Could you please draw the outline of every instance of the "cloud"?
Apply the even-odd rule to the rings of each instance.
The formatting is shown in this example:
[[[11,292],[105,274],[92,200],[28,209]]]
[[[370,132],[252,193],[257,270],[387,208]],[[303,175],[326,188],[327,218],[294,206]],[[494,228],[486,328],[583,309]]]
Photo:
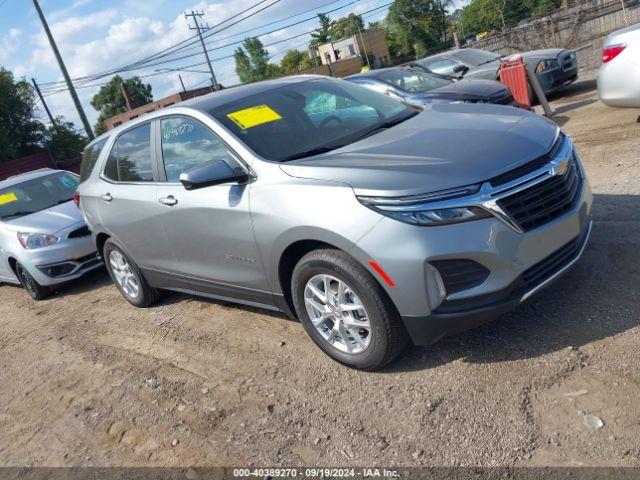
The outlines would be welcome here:
[[[16,52],[21,43],[20,37],[22,36],[22,30],[15,28],[11,28],[5,35],[0,38],[0,62],[3,62]]]

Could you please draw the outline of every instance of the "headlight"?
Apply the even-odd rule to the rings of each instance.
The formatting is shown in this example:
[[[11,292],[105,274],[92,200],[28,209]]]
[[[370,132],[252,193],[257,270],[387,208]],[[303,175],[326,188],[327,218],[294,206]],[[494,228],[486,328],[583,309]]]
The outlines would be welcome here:
[[[492,216],[489,212],[478,206],[458,207],[450,207],[442,206],[441,202],[451,199],[472,195],[480,191],[480,184],[427,194],[409,197],[391,198],[358,196],[360,202],[381,214],[405,223],[422,226],[438,226],[465,222],[487,218]]]
[[[54,244],[58,242],[59,238],[53,235],[40,233],[27,233],[19,232],[17,235],[20,242],[23,248],[28,249],[35,249],[49,246]]]
[[[539,63],[536,68],[536,73],[542,73],[548,70],[552,70],[558,68],[560,66],[558,61],[553,59],[551,60],[544,60]]]

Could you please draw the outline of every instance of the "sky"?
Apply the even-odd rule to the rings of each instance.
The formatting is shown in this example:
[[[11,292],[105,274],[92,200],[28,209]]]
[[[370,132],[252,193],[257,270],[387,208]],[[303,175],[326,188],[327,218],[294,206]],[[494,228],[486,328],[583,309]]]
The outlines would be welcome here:
[[[215,1],[171,0],[40,0],[40,5],[49,24],[71,77],[77,78],[127,65],[178,43],[192,38],[195,32],[189,29],[189,22],[184,16],[185,11],[196,10],[204,13],[203,21],[213,26],[256,4],[260,0],[219,0]],[[227,58],[246,36],[259,36],[265,46],[317,28],[317,19],[284,28],[289,24],[310,19],[317,13],[333,10],[329,15],[334,20],[352,13],[364,14],[365,23],[383,19],[387,13],[389,0],[265,0],[261,4],[246,13],[242,17],[269,5],[265,10],[233,26],[229,26],[233,21],[223,24],[229,27],[207,39],[214,70],[219,82],[225,85],[238,84],[233,58]],[[31,1],[27,0],[0,0],[0,65],[13,72],[16,78],[36,79],[47,92],[45,99],[54,116],[60,115],[80,126],[79,118],[68,92],[45,86],[50,82],[61,82],[62,76]],[[208,85],[210,77],[206,65],[195,66],[179,72],[169,72],[160,69],[186,67],[206,61],[200,45],[194,45],[173,57],[190,55],[189,57],[124,73],[125,79],[135,74],[143,77],[143,81],[152,85],[154,98],[158,99],[181,90],[179,73],[188,89]],[[89,103],[100,87],[95,85],[108,81],[108,77],[88,83],[77,91],[90,123],[94,124],[98,114]],[[278,62],[289,48],[305,49],[310,37],[305,35],[267,47],[273,62]],[[44,112],[38,107],[38,114],[44,121]],[[469,0],[455,0],[454,4],[463,4]]]

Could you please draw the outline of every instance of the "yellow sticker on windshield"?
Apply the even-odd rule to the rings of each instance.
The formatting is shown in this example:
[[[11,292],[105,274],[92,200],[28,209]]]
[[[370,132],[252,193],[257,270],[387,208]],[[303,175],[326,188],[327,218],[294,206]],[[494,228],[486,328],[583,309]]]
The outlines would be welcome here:
[[[278,113],[266,105],[259,105],[249,108],[234,112],[227,115],[236,125],[243,129],[248,129],[263,124],[279,120],[283,118]]]
[[[0,205],[2,205],[18,201],[18,199],[14,193],[12,192],[8,192],[10,193],[2,194],[0,196]]]

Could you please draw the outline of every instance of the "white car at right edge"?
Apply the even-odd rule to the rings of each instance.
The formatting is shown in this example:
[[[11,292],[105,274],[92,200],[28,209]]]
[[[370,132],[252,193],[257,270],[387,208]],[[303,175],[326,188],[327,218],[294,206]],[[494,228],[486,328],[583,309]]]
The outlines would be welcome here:
[[[640,23],[616,32],[608,36],[605,42],[603,50],[603,62],[599,72],[597,82],[599,99],[608,106],[615,107],[640,108]]]

